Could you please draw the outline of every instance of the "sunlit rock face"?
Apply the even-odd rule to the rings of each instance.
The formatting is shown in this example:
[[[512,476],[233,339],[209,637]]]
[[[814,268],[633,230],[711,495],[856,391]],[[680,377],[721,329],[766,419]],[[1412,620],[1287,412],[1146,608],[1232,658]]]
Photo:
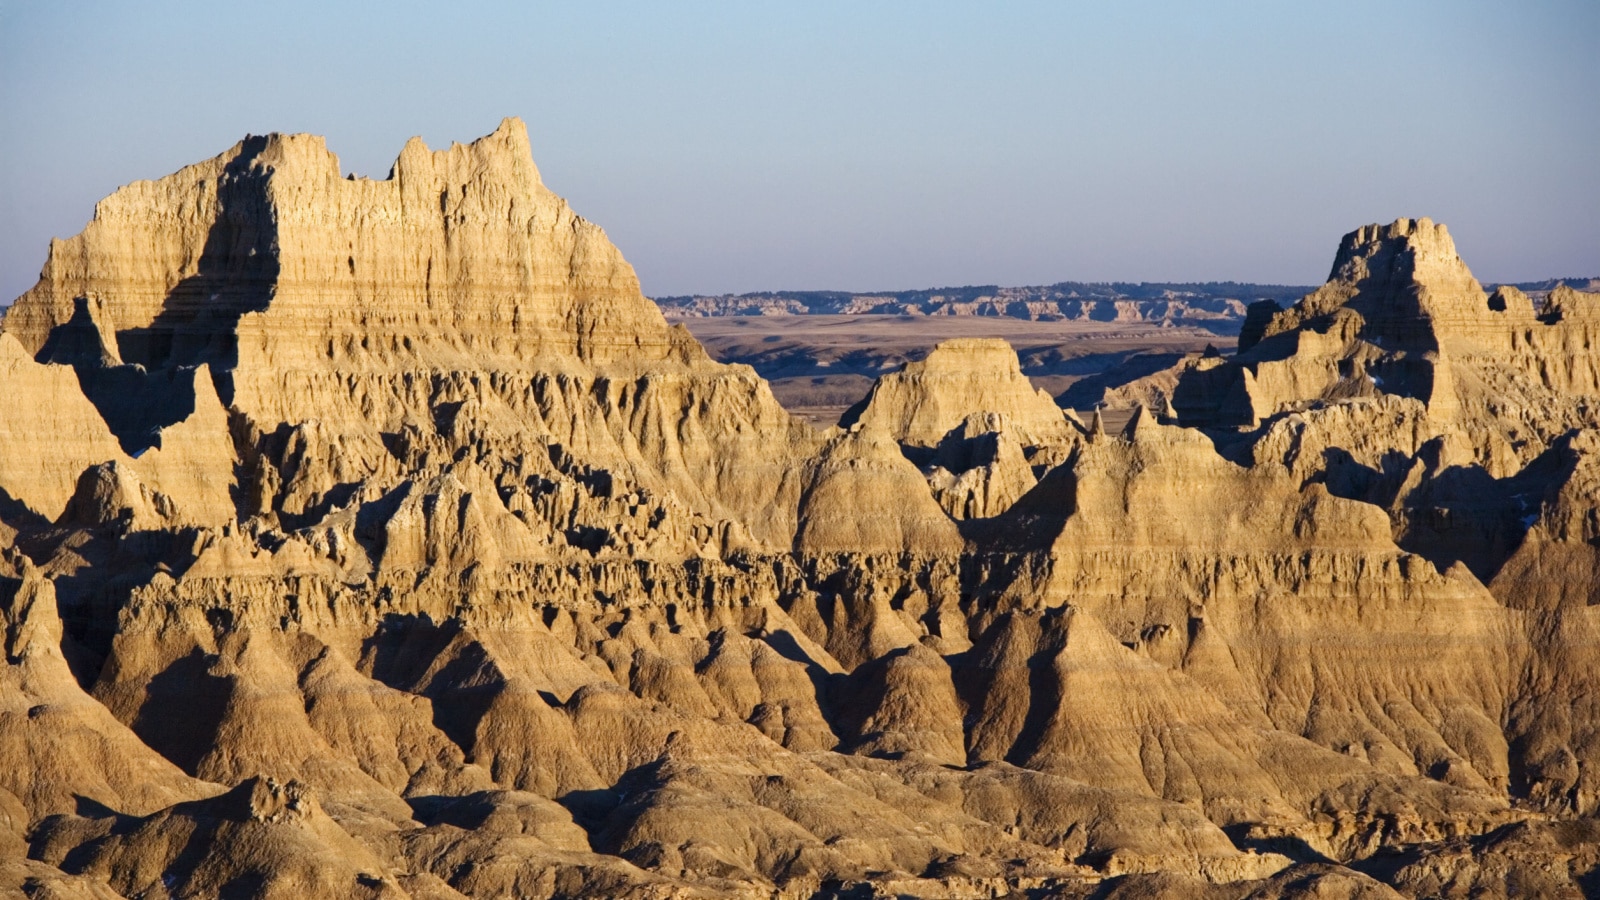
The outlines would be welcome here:
[[[104,199],[82,235],[54,243],[39,284],[16,302],[5,329],[42,361],[72,364],[128,453],[160,443],[160,429],[181,420],[194,407],[193,390],[178,373],[204,363],[233,416],[254,483],[243,485],[241,514],[278,513],[304,519],[307,508],[327,507],[331,492],[388,491],[402,480],[389,446],[411,426],[499,444],[503,462],[559,456],[619,471],[646,489],[673,495],[708,514],[707,529],[784,547],[792,539],[797,485],[790,463],[815,445],[807,428],[791,420],[748,369],[716,366],[640,294],[635,274],[600,228],[578,216],[540,182],[522,122],[508,119],[493,135],[436,153],[413,139],[383,182],[341,177],[338,160],[315,135],[249,137],[222,155],[154,182],[137,182]],[[337,459],[294,458],[284,470],[270,446],[312,428],[337,444]],[[158,397],[143,410],[127,410],[130,392]]]
[[[954,340],[880,381],[842,427],[820,432],[789,416],[749,368],[715,364],[686,332],[668,327],[615,247],[542,185],[520,121],[439,153],[413,139],[384,181],[346,178],[319,137],[271,135],[105,199],[82,234],[53,244],[40,281],[9,312],[0,339],[0,885],[69,896],[636,897],[783,896],[1362,896],[1579,892],[1594,879],[1600,708],[1595,707],[1596,490],[1591,296],[1557,290],[1539,308],[1515,291],[1482,292],[1439,225],[1408,220],[1347,235],[1328,283],[1290,309],[1254,307],[1240,354],[1196,356],[1124,394],[1162,400],[1118,430],[1079,421],[1029,385],[1004,341]]]

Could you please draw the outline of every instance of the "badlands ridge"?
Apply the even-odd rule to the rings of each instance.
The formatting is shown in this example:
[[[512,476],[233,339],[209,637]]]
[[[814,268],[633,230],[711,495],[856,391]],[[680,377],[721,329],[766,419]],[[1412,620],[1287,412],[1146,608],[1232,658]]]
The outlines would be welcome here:
[[[522,123],[508,119],[492,136],[437,152],[410,141],[386,181],[346,178],[320,137],[251,136],[216,158],[106,197],[81,235],[52,243],[40,280],[6,315],[0,341],[0,891],[40,897],[1209,897],[1582,896],[1600,885],[1600,444],[1600,298],[1561,287],[1537,305],[1512,287],[1485,293],[1442,227],[1424,219],[1361,228],[1342,239],[1328,283],[1290,307],[1251,305],[1237,355],[1196,354],[1107,396],[1142,408],[1120,434],[1066,413],[1026,381],[1005,341],[957,340],[880,381],[837,429],[793,419],[749,367],[718,364],[646,299],[617,248],[540,183]]]

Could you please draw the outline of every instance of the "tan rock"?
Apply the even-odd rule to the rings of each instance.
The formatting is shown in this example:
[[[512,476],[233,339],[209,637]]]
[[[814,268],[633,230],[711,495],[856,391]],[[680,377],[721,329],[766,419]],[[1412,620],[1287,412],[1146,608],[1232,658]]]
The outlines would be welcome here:
[[[143,452],[132,465],[143,479],[161,491],[174,505],[173,524],[219,526],[234,523],[238,517],[232,493],[236,487],[234,446],[230,431],[227,411],[218,397],[209,368],[203,364],[193,372],[194,411],[185,418],[161,431],[159,445]]]
[[[999,415],[968,416],[968,418],[942,441],[935,466],[928,476],[930,486],[941,507],[955,519],[988,518],[1001,514],[1038,483],[1032,467],[1016,437],[1006,429],[1006,420]]]
[[[800,502],[800,526],[794,546],[801,553],[959,553],[963,541],[955,525],[935,501],[920,473],[902,454],[889,432],[867,423],[834,435],[805,472],[806,487]]]
[[[0,336],[0,378],[6,386],[0,395],[0,489],[34,513],[52,521],[62,514],[76,488],[79,476],[88,466],[126,457],[100,415],[80,391],[76,374],[66,366],[36,364],[22,344],[8,331]]]
[[[104,200],[84,233],[54,245],[39,284],[17,301],[5,327],[32,354],[72,321],[77,297],[93,296],[97,330],[114,329],[123,361],[156,370],[206,362],[220,383],[222,400],[263,435],[318,419],[338,435],[343,456],[377,461],[386,456],[382,435],[399,432],[407,421],[433,422],[438,377],[473,395],[498,397],[520,416],[523,429],[551,437],[594,463],[619,469],[645,487],[672,492],[696,509],[741,522],[760,540],[786,547],[792,537],[798,481],[785,474],[814,444],[808,427],[786,415],[750,370],[717,366],[640,295],[634,273],[599,228],[579,217],[541,184],[521,121],[507,120],[494,135],[434,153],[416,139],[407,145],[387,180],[344,179],[321,138],[305,135],[252,136],[220,156],[155,182],[136,182]],[[294,462],[299,482],[350,483],[335,463],[307,469],[304,457]],[[275,474],[287,496],[261,499],[300,514],[292,478]],[[213,521],[219,506],[210,493],[192,516]],[[396,474],[357,470],[355,477],[368,479]],[[259,477],[271,480],[276,460]]]
[[[1047,393],[1034,388],[1021,372],[1015,352],[1003,339],[962,338],[943,341],[922,361],[907,364],[902,371],[880,377],[856,418],[864,427],[885,429],[896,441],[917,447],[934,448],[973,412],[1003,415],[1009,429],[1025,446],[1059,443],[1069,440],[1072,433],[1061,410]]]
[[[161,889],[196,894],[220,894],[228,884],[256,884],[259,895],[294,892],[309,896],[408,897],[382,859],[342,830],[321,808],[314,793],[297,783],[253,777],[222,796],[174,806],[114,830],[112,819],[66,819],[54,821],[41,837],[44,858],[73,872],[99,878],[127,896]],[[184,861],[180,875],[173,872],[180,855]]]
[[[1562,288],[1535,304],[1513,288],[1484,294],[1440,225],[1408,220],[1347,235],[1328,283],[1289,310],[1252,306],[1237,357],[1208,351],[1108,395],[1139,408],[1123,428],[1081,423],[1031,387],[1004,341],[953,341],[878,383],[849,426],[820,435],[786,413],[751,369],[719,365],[644,299],[621,253],[542,185],[521,124],[511,119],[486,139],[436,153],[411,141],[385,181],[345,178],[319,137],[271,135],[103,200],[83,234],[54,244],[39,284],[16,304],[1,335],[0,618],[0,856],[0,886],[91,895],[514,896],[1393,896],[1337,859],[1418,893],[1566,890],[1593,880],[1600,763],[1595,411],[1600,405],[1591,298]]]
[[[0,757],[8,762],[0,771],[0,804],[12,797],[21,808],[5,810],[9,816],[20,816],[22,825],[50,814],[73,812],[85,802],[138,816],[175,802],[208,796],[221,788],[190,777],[146,745],[79,686],[62,651],[63,625],[57,613],[54,585],[21,554],[8,550],[4,576],[0,578],[0,619],[4,625],[6,665],[0,672]]]
[[[841,712],[841,718],[853,739],[853,752],[922,759],[960,767],[967,762],[961,723],[962,716],[948,664],[936,653],[917,642],[901,650],[889,653],[854,671],[849,698]]]

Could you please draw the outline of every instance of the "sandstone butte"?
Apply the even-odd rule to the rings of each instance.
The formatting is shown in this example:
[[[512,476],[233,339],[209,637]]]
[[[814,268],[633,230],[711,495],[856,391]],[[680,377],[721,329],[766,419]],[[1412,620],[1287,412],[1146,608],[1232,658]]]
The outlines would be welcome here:
[[[0,347],[0,894],[42,897],[1018,897],[1201,898],[1583,896],[1600,890],[1600,297],[1560,289],[1538,307],[1513,289],[1483,292],[1440,224],[1408,219],[1347,234],[1326,284],[1289,309],[1257,304],[1236,356],[1198,355],[1128,392],[1151,399],[1120,434],[1075,420],[1029,386],[1004,342],[955,341],[882,380],[840,428],[819,431],[786,413],[750,368],[717,364],[646,299],[617,248],[541,183],[522,123],[509,119],[483,140],[437,152],[410,141],[385,181],[348,178],[317,136],[249,137],[216,158],[111,194],[79,236],[53,242],[40,279],[6,314]]]

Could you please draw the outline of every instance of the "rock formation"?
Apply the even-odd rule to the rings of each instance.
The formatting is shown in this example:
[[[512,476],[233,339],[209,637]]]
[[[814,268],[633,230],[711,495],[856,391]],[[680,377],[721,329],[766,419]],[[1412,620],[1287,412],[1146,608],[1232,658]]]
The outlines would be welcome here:
[[[1025,446],[1064,441],[1070,431],[1062,412],[1045,392],[1035,390],[1021,372],[1015,353],[1005,341],[994,339],[953,339],[940,344],[924,361],[907,364],[901,371],[882,376],[857,412],[845,416],[844,425],[855,421],[880,427],[898,441],[915,447],[936,448],[949,433],[960,427],[971,412],[982,412],[1003,416]]]
[[[318,137],[250,137],[215,159],[116,192],[79,236],[54,243],[39,283],[8,312],[0,339],[0,627],[0,885],[28,896],[681,897],[761,896],[1364,897],[1583,893],[1596,883],[1600,748],[1595,622],[1596,361],[1589,296],[1562,288],[1536,303],[1509,288],[1486,294],[1427,220],[1361,229],[1345,239],[1329,282],[1290,309],[1253,306],[1240,354],[1196,356],[1145,387],[1171,401],[1115,430],[1079,422],[1030,386],[1003,341],[955,340],[880,382],[842,427],[820,432],[788,415],[749,368],[717,364],[645,299],[620,252],[541,184],[521,122],[509,120],[486,139],[437,153],[411,141],[385,181],[345,178]]]
[[[1020,370],[1016,352],[1002,339],[952,339],[939,344],[926,358],[880,378],[867,397],[842,417],[841,426],[881,431],[900,445],[902,455],[922,465],[935,499],[955,519],[989,518],[1001,513],[1036,484],[1035,464],[1042,470],[1051,462],[1058,462],[1084,430],[1044,392],[1034,388]]]

